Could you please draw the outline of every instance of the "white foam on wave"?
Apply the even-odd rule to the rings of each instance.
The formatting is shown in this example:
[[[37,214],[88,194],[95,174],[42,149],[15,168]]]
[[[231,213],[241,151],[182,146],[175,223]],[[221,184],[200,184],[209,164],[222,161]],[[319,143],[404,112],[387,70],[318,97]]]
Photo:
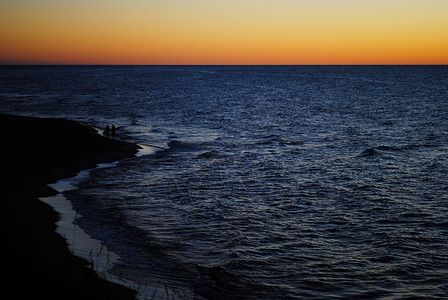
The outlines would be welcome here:
[[[143,148],[137,150],[139,151],[136,154],[137,157],[145,156],[146,155],[151,155],[155,153],[158,149],[152,146],[138,145]]]

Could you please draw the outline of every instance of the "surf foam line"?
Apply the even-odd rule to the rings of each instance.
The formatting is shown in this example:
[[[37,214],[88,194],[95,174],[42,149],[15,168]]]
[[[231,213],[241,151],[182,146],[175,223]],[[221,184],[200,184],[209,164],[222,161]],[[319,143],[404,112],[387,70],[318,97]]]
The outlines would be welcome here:
[[[116,167],[120,160],[110,163],[105,163],[99,164],[94,168],[82,170],[75,176],[70,178],[62,179],[52,184],[47,184],[59,193],[49,197],[40,197],[39,200],[50,205],[59,215],[59,220],[56,224],[56,232],[67,240],[69,249],[72,254],[82,258],[91,263],[93,268],[100,278],[122,285],[137,291],[137,297],[140,299],[176,299],[175,293],[169,291],[166,287],[142,285],[127,279],[121,278],[112,274],[108,271],[118,262],[119,258],[117,254],[110,250],[99,240],[92,238],[81,228],[76,224],[75,220],[81,216],[73,208],[71,201],[64,196],[63,193],[70,190],[78,189],[77,184],[87,178],[93,169]],[[143,148],[136,153],[135,157],[154,154],[157,150],[156,148],[147,146],[139,145]]]

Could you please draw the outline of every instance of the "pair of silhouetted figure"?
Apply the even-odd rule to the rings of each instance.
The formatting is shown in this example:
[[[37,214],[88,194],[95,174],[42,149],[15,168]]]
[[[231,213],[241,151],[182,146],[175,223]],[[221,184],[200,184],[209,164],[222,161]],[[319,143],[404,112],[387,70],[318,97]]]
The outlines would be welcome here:
[[[115,139],[115,137],[116,129],[114,125],[111,126],[113,127],[109,127],[109,125],[107,125],[103,133],[108,139],[110,132],[113,139]]]

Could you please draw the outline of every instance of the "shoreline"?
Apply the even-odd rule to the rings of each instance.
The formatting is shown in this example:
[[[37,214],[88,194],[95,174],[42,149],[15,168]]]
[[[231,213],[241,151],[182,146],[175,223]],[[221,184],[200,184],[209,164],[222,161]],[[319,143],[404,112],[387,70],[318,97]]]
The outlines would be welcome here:
[[[99,277],[90,262],[73,254],[70,250],[66,239],[56,232],[56,223],[62,217],[48,204],[38,199],[54,196],[59,192],[49,186],[62,179],[75,177],[80,171],[93,168],[102,163],[108,163],[134,156],[140,147],[132,143],[109,139],[99,135],[95,129],[80,123],[63,119],[28,117],[0,114],[0,137],[2,141],[4,153],[1,170],[2,186],[0,190],[4,213],[2,230],[4,248],[6,253],[1,267],[6,276],[4,294],[14,293],[18,298],[37,297],[57,297],[67,299],[83,298],[136,299],[137,291]]]
[[[95,169],[115,167],[118,163],[118,161],[110,163],[103,163],[92,169],[82,170],[74,177],[62,179],[49,185],[59,193],[53,196],[39,198],[39,200],[50,205],[59,215],[59,221],[55,224],[57,225],[56,232],[65,238],[71,253],[88,261],[100,278],[128,287],[133,290],[137,291],[137,298],[148,299],[169,299],[169,296],[162,287],[142,285],[124,278],[119,278],[108,271],[113,265],[118,262],[119,257],[116,253],[104,246],[102,241],[92,238],[81,228],[73,221],[82,216],[72,208],[72,202],[62,193],[78,188],[76,184],[81,181],[90,176],[90,172]],[[138,156],[154,153],[146,148],[135,155]]]
[[[122,277],[118,277],[109,271],[115,264],[119,262],[119,256],[113,251],[103,244],[103,241],[93,238],[80,227],[76,224],[75,220],[83,216],[73,209],[71,200],[64,195],[64,192],[72,190],[78,189],[77,183],[81,182],[90,176],[90,172],[96,169],[117,167],[119,161],[108,163],[102,163],[91,169],[81,170],[76,176],[59,180],[54,183],[48,185],[59,193],[55,195],[47,197],[40,197],[39,200],[51,206],[59,215],[59,221],[55,224],[57,225],[56,232],[65,238],[71,253],[88,261],[99,277],[106,280],[129,288],[138,292],[135,298],[142,299],[167,299],[171,298],[176,299],[175,294],[170,294],[166,286],[144,285]],[[155,153],[155,149],[148,146],[141,146],[142,148],[134,155],[137,157],[145,155],[150,155]]]

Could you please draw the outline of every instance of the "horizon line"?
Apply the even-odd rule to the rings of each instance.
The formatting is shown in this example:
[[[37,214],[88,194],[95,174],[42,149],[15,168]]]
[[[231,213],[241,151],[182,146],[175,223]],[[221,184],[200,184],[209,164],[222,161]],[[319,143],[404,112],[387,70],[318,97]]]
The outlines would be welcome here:
[[[119,63],[113,64],[108,64],[100,63],[96,64],[86,63],[87,64],[79,63],[43,63],[39,62],[33,63],[8,63],[0,62],[0,66],[448,66],[448,63],[436,64],[438,63],[431,63],[401,64],[399,63],[395,64],[391,63],[381,64],[345,64],[341,63],[331,64],[123,64]]]

